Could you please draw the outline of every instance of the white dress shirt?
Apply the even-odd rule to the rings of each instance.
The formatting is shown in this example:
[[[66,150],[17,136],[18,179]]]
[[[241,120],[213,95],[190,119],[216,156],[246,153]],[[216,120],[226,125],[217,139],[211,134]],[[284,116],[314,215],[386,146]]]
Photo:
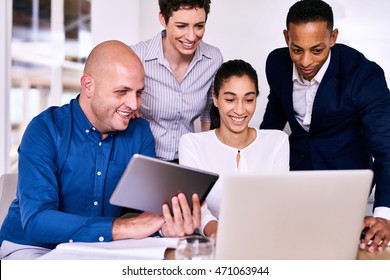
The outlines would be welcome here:
[[[298,122],[306,131],[310,130],[311,119],[312,115],[312,111],[315,98],[318,88],[327,69],[329,65],[331,56],[330,53],[326,61],[319,71],[311,81],[308,81],[304,79],[299,75],[295,65],[295,63],[293,67],[293,105],[295,113],[295,116]]]

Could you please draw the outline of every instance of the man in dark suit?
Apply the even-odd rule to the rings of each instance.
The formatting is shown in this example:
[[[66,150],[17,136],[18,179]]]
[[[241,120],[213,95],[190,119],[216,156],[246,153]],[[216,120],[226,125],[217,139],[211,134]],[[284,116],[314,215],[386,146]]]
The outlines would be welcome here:
[[[366,169],[374,169],[376,188],[374,210],[374,217],[366,217],[363,227],[369,228],[359,248],[373,252],[377,250],[382,251],[390,240],[390,93],[386,83],[383,70],[376,64],[368,60],[359,52],[347,46],[336,43],[338,30],[333,28],[333,9],[326,3],[320,0],[302,0],[294,4],[290,9],[287,16],[287,29],[283,31],[288,47],[277,49],[270,53],[266,65],[266,73],[270,89],[269,99],[263,121],[260,128],[265,129],[283,129],[288,121],[291,130],[290,141],[290,170]],[[367,245],[372,238],[372,244]]]

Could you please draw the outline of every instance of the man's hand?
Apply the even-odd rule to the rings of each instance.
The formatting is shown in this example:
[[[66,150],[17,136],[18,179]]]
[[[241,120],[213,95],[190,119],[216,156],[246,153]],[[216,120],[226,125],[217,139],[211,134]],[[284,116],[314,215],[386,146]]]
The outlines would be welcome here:
[[[375,252],[377,250],[380,252],[385,249],[390,240],[390,221],[383,218],[365,217],[364,222],[363,228],[367,228],[364,238],[359,245],[360,249],[365,250],[371,253]]]
[[[200,227],[201,223],[201,210],[199,196],[195,193],[192,197],[193,207],[192,212],[184,194],[180,193],[179,195],[172,198],[172,214],[167,204],[162,205],[163,215],[165,222],[162,228],[162,232],[164,236],[171,237],[183,236],[185,235],[192,234],[196,228]]]
[[[160,229],[164,223],[163,216],[148,212],[144,212],[139,215],[135,217],[129,218],[122,217],[118,218],[113,221],[112,232],[112,239],[117,240],[131,238],[136,238],[136,239],[148,237]]]

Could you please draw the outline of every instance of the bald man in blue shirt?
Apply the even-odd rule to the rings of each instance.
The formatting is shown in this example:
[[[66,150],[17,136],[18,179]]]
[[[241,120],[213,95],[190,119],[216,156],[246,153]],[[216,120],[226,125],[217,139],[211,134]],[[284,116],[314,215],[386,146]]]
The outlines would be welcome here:
[[[155,158],[155,148],[153,136],[146,120],[134,118],[134,114],[141,104],[141,97],[144,87],[144,72],[142,64],[135,53],[126,45],[118,41],[108,41],[100,44],[93,49],[87,60],[81,82],[81,94],[68,104],[61,107],[50,107],[32,120],[25,132],[19,148],[19,156],[17,197],[12,203],[2,226],[0,237],[2,259],[34,259],[48,252],[61,242],[100,242],[130,238],[144,238],[159,231],[166,236],[179,236],[192,233],[200,224],[200,205],[198,195],[192,196],[194,207],[191,212],[184,194],[172,197],[173,217],[167,205],[163,205],[163,215],[144,212],[133,218],[120,217],[122,209],[109,203],[109,199],[132,155],[136,153]]]

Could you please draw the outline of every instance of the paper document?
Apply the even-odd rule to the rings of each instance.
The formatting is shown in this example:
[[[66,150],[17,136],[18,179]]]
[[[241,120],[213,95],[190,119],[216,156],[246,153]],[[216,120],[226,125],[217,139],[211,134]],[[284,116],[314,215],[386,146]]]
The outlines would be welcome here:
[[[146,259],[153,260],[163,260],[166,249],[171,248],[176,248],[178,238],[155,238],[151,237],[143,239],[130,239],[107,242],[83,242],[63,243],[59,244],[56,248],[47,254],[43,255],[40,259],[66,259],[70,260],[75,259],[85,259],[89,260],[98,259],[127,259],[142,260]]]

